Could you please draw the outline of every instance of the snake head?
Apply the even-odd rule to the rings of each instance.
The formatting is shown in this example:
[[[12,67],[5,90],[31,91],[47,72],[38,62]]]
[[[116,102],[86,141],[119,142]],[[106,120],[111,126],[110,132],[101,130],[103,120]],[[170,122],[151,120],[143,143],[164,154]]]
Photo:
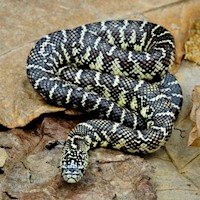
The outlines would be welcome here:
[[[60,164],[61,172],[62,170],[61,174],[64,180],[69,183],[77,183],[82,177],[86,170],[88,163],[88,154],[87,152],[80,149],[76,150],[71,149],[71,150],[64,153],[63,154]]]

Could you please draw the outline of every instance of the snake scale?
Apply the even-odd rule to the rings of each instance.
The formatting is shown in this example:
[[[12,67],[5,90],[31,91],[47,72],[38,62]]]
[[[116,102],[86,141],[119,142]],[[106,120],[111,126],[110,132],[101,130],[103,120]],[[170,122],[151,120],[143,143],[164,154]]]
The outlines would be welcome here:
[[[92,23],[68,30],[61,30],[47,35],[40,39],[32,49],[28,57],[27,64],[27,74],[34,89],[38,91],[41,96],[51,104],[68,108],[74,108],[85,112],[94,113],[96,118],[78,124],[70,133],[63,149],[63,153],[60,164],[62,176],[67,183],[75,183],[79,181],[83,175],[88,165],[88,151],[93,148],[98,147],[107,147],[121,150],[125,152],[136,153],[151,153],[157,150],[164,145],[170,136],[174,122],[181,108],[182,102],[182,95],[181,88],[174,76],[168,72],[169,68],[173,65],[175,56],[175,48],[173,36],[162,26],[146,21],[118,20],[111,20],[102,22]]]

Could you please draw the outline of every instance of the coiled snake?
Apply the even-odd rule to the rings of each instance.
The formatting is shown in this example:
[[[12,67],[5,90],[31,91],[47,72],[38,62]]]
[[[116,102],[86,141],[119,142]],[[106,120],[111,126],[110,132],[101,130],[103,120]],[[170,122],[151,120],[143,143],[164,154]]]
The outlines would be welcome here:
[[[72,183],[78,182],[84,174],[88,164],[88,153],[89,149],[101,146],[117,149],[127,152],[136,153],[151,153],[162,147],[170,136],[175,119],[180,110],[182,102],[182,94],[180,86],[174,76],[167,71],[173,65],[175,54],[175,49],[173,37],[166,29],[158,25],[144,21],[117,20],[113,21],[100,22],[84,25],[71,30],[62,30],[47,35],[39,40],[28,56],[27,74],[35,90],[37,90],[42,97],[50,103],[59,106],[69,107],[96,114],[98,119],[91,120],[78,124],[70,133],[64,147],[60,165],[63,177],[67,182]]]

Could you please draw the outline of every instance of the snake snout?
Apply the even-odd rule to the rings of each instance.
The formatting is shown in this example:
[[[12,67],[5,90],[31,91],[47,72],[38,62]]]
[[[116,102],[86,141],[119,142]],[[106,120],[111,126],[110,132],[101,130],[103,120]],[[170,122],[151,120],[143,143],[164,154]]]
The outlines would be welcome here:
[[[69,162],[62,168],[62,176],[66,182],[71,183],[75,183],[79,181],[82,177],[85,170],[83,169],[81,165],[80,165],[76,162],[73,160]]]

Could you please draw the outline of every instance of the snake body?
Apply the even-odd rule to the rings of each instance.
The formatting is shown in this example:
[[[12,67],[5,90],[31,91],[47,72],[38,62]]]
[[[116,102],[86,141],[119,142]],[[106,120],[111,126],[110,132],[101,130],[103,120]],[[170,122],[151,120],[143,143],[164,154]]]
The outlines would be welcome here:
[[[175,49],[173,36],[164,28],[156,24],[145,21],[117,20],[100,22],[85,25],[69,30],[62,30],[47,35],[39,40],[30,52],[27,62],[27,74],[33,86],[45,100],[54,105],[73,108],[90,113],[95,113],[97,119],[90,120],[78,124],[70,133],[63,149],[63,153],[60,164],[63,178],[70,183],[75,183],[79,181],[83,175],[88,165],[88,152],[91,148],[100,147],[98,146],[118,149],[126,152],[135,153],[151,153],[157,150],[164,145],[170,136],[174,122],[181,108],[182,102],[182,94],[180,86],[174,76],[167,71],[173,65],[175,54]]]

